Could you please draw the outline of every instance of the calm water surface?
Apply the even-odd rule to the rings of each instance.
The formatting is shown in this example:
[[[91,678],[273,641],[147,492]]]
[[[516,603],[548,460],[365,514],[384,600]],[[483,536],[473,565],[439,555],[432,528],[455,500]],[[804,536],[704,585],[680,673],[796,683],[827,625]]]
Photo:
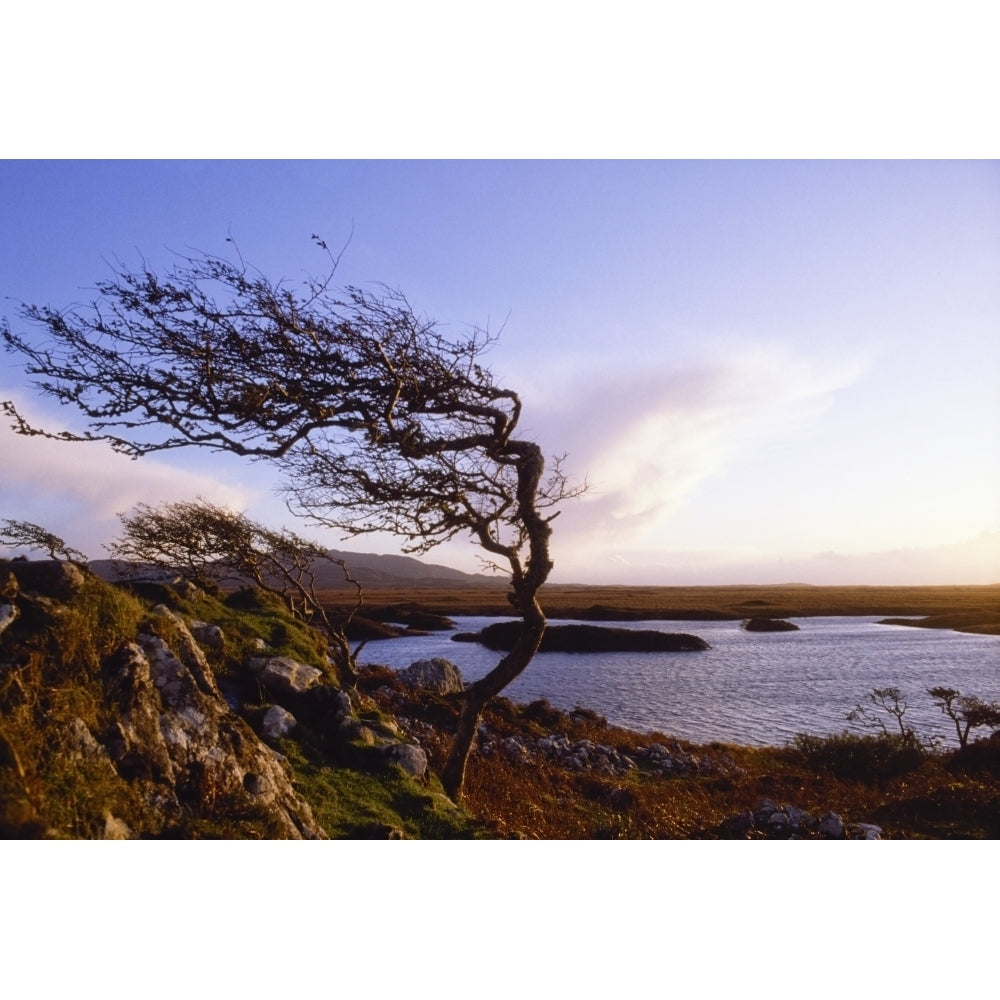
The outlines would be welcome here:
[[[865,730],[846,721],[847,712],[874,687],[899,687],[910,705],[905,719],[921,736],[939,735],[955,743],[954,728],[926,696],[925,689],[942,684],[988,700],[1000,700],[1000,637],[969,635],[943,630],[877,625],[878,617],[818,617],[794,619],[800,632],[752,633],[742,630],[739,622],[620,622],[620,626],[699,634],[712,649],[695,653],[539,654],[504,694],[519,703],[544,698],[562,710],[580,706],[596,710],[614,724],[641,731],[654,731],[698,742],[720,741],[752,745],[781,745],[799,732],[823,734]],[[466,680],[479,679],[497,663],[500,655],[476,644],[452,642],[448,632],[368,643],[359,659],[400,669],[417,659],[441,656],[457,664]],[[455,618],[459,631],[477,631],[496,618]]]

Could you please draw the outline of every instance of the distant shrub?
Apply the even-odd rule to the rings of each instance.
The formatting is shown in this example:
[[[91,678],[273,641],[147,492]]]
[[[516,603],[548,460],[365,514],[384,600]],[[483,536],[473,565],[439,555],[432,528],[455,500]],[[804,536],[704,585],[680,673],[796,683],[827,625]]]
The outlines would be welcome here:
[[[228,606],[235,609],[257,611],[278,609],[283,610],[284,606],[279,596],[258,587],[243,587],[225,596],[224,603]]]
[[[508,698],[501,696],[497,696],[488,704],[487,709],[484,715],[488,716],[491,720],[501,720],[507,723],[511,723],[517,720],[519,712],[518,706]]]
[[[575,706],[573,710],[569,712],[569,717],[572,721],[589,723],[601,726],[606,726],[607,722],[606,718],[600,715],[596,712],[590,709],[579,706]]]
[[[868,781],[879,781],[912,771],[919,767],[927,757],[927,751],[920,745],[901,737],[890,734],[870,735],[858,735],[845,731],[838,735],[820,736],[797,734],[792,744],[801,756],[803,765],[816,772],[826,771],[843,780]]]
[[[537,723],[544,727],[551,727],[558,726],[564,722],[566,717],[563,713],[551,706],[547,699],[538,699],[528,704],[522,711],[522,718]]]

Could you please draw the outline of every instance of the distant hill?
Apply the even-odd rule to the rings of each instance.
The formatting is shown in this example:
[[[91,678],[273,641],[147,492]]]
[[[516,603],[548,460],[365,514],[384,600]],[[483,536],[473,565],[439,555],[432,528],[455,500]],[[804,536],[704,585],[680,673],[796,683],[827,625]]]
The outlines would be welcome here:
[[[424,562],[417,558],[398,555],[385,555],[329,550],[330,556],[335,559],[343,559],[353,577],[364,585],[399,586],[419,586],[496,585],[498,578],[483,574],[471,574],[442,565]],[[317,568],[317,587],[321,589],[344,587],[343,577],[339,567],[325,564]]]
[[[497,578],[483,574],[471,574],[439,564],[428,563],[414,557],[329,550],[330,558],[343,560],[353,577],[364,586],[402,587],[469,586],[496,585]],[[322,590],[348,587],[339,566],[328,563],[322,563],[316,567],[316,588]],[[94,573],[106,580],[117,579],[114,560],[94,560],[89,565]]]

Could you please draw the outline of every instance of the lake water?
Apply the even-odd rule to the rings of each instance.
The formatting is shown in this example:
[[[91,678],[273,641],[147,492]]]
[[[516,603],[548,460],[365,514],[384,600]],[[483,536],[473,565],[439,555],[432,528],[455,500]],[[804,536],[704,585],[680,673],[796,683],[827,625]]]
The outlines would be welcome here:
[[[1000,637],[968,635],[949,631],[876,624],[878,617],[816,617],[795,619],[799,632],[753,633],[742,630],[739,622],[645,622],[611,623],[621,627],[692,633],[710,643],[711,650],[691,653],[538,654],[523,674],[502,693],[517,703],[543,698],[562,710],[579,706],[596,710],[611,723],[639,731],[654,731],[701,743],[715,740],[747,745],[783,745],[799,731],[819,735],[866,729],[846,721],[846,714],[875,687],[899,687],[909,705],[905,721],[925,738],[936,734],[956,744],[955,728],[925,693],[928,687],[947,686],[989,700],[1000,700]],[[417,659],[442,657],[456,664],[467,682],[480,678],[497,663],[500,655],[477,644],[452,642],[450,632],[373,642],[364,647],[359,661],[401,669]],[[496,618],[455,618],[459,631],[476,632]]]

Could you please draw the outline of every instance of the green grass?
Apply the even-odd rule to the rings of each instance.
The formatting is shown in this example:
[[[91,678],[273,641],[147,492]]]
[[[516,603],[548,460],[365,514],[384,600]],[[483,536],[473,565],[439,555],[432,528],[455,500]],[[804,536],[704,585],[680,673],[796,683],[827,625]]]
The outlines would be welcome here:
[[[393,832],[412,839],[470,839],[478,833],[479,825],[447,799],[434,778],[425,787],[396,767],[386,765],[377,749],[357,746],[344,749],[344,754],[350,761],[336,765],[326,760],[307,742],[286,739],[279,742],[279,749],[288,759],[294,771],[296,789],[310,805],[317,820],[331,838],[385,839]]]

